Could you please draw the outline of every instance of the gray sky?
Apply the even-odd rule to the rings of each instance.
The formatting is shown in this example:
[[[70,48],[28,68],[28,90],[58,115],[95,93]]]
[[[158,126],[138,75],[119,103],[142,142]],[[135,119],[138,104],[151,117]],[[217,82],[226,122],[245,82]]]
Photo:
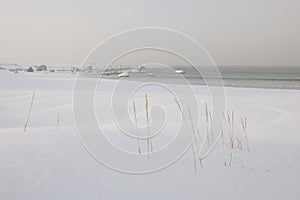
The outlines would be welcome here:
[[[126,29],[148,26],[160,26],[178,30],[187,34],[199,41],[209,52],[218,65],[300,65],[300,0],[197,0],[193,1],[189,0],[180,1],[176,0],[122,0],[118,1],[114,0],[107,1],[95,0],[91,1],[67,0],[50,0],[46,1],[40,0],[0,0],[0,63],[21,63],[26,64],[35,63],[58,64],[80,64],[89,51],[98,43],[110,36]]]

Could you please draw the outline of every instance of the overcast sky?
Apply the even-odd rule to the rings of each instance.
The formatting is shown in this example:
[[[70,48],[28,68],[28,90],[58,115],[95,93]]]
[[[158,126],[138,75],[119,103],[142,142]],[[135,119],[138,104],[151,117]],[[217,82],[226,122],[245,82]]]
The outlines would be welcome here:
[[[218,65],[300,65],[300,0],[192,0],[112,0],[106,1],[96,0],[92,1],[66,0],[0,0],[0,63],[47,64],[80,64],[89,51],[98,43],[110,36],[126,29],[148,26],[155,26],[166,27],[184,32],[197,40],[207,49]]]

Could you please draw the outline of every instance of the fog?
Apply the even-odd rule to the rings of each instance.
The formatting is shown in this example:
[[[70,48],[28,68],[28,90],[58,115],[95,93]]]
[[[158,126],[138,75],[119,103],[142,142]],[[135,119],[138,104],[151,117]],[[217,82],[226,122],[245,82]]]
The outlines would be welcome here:
[[[28,64],[32,63],[55,64],[80,64],[91,49],[99,43],[112,35],[128,29],[153,26],[170,28],[184,33],[195,39],[204,46],[218,65],[260,65],[283,66],[290,65],[295,66],[300,65],[300,3],[296,0],[251,0],[246,1],[236,0],[226,0],[222,1],[216,0],[202,1],[154,0],[150,1],[142,0],[98,1],[58,0],[46,1],[36,0],[20,1],[14,0],[6,1],[0,0],[0,63],[17,63]]]

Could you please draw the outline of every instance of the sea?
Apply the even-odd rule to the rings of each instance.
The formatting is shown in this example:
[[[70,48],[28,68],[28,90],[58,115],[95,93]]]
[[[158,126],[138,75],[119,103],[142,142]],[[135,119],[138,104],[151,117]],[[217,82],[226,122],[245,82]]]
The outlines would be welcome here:
[[[209,67],[200,67],[196,71],[193,67],[185,66],[178,66],[171,68],[147,67],[141,73],[128,71],[129,76],[121,78],[125,80],[142,81],[153,82],[177,84],[207,85],[207,84],[219,86],[221,82],[226,87],[262,88],[289,89],[300,90],[300,67],[295,66],[291,67],[278,66],[274,67],[270,66],[233,66],[235,67],[226,66],[218,67],[216,71]],[[101,76],[104,78],[116,78],[111,75],[107,76]],[[182,70],[182,74],[176,73],[176,70]]]
[[[211,85],[220,86],[220,83],[226,87],[260,88],[289,89],[296,90],[300,90],[300,66],[229,66],[207,67],[197,67],[198,70],[191,66],[173,66],[167,67],[147,65],[147,66],[140,68],[134,66],[124,67],[94,67],[91,72],[81,72],[80,74],[91,77],[99,78],[99,77],[107,79],[119,79],[133,81],[153,82],[174,84]],[[79,74],[72,72],[75,68],[79,70],[80,66],[65,66],[55,67],[48,66],[48,74],[51,73],[49,69],[53,69],[54,73],[68,73],[71,75]],[[18,65],[7,65],[1,64],[0,69],[13,71],[21,67]],[[118,74],[123,72],[126,72],[130,76],[118,78]],[[179,70],[185,73],[176,73],[176,70]],[[29,66],[23,66],[24,71]]]

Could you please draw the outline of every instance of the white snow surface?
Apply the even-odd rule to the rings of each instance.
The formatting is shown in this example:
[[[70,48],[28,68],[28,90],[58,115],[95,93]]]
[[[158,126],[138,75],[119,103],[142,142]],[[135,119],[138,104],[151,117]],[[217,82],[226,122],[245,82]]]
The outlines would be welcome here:
[[[168,199],[266,199],[299,199],[300,193],[300,136],[299,127],[300,109],[300,90],[225,88],[226,94],[227,108],[247,116],[247,121],[250,152],[242,152],[233,157],[231,167],[224,167],[224,161],[229,157],[228,153],[217,149],[208,158],[203,161],[203,168],[198,168],[194,174],[192,150],[190,150],[174,164],[163,170],[147,174],[135,175],[117,172],[101,164],[91,157],[83,147],[76,132],[73,116],[72,105],[72,95],[74,82],[77,77],[66,74],[27,73],[21,72],[17,74],[0,70],[0,199],[26,199],[30,200],[41,199],[141,199],[145,200]],[[104,101],[108,101],[111,94],[111,88],[116,80],[105,80],[99,97]],[[27,131],[23,131],[33,91],[36,95],[30,116]],[[114,129],[110,117],[104,117],[104,127],[112,133]],[[164,100],[164,94],[159,92],[150,97]],[[106,107],[99,105],[98,110],[108,116]],[[135,151],[136,147],[129,142],[128,151]],[[203,91],[203,96],[199,93],[198,99],[204,99],[208,98]],[[60,117],[59,130],[57,131],[57,118],[58,112]],[[193,86],[201,90],[205,91],[204,86]],[[170,110],[177,109],[175,104],[170,106]],[[134,82],[124,82],[126,84],[138,84]],[[116,143],[124,144],[116,139]]]

